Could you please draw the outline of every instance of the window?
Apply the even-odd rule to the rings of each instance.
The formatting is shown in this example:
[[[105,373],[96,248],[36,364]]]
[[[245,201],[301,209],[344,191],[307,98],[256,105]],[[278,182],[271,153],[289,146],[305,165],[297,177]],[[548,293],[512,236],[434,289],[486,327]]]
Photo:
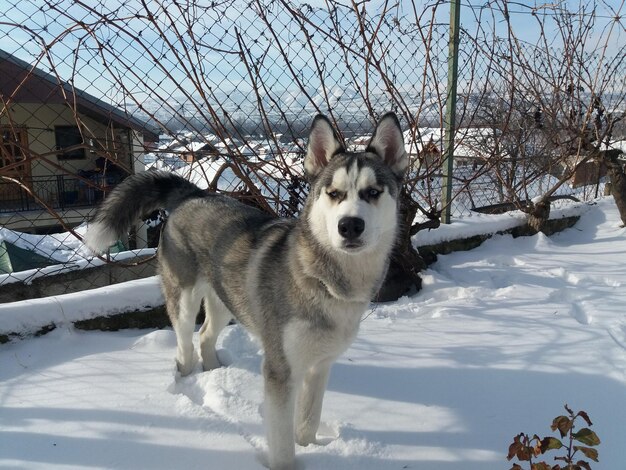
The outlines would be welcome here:
[[[56,149],[63,152],[56,156],[61,160],[85,159],[85,147],[77,147],[84,145],[83,138],[79,129],[77,126],[55,126]]]
[[[17,127],[2,127],[0,130],[2,140],[0,148],[0,168],[10,167],[11,168],[3,173],[9,176],[24,176],[27,172],[27,165],[25,153],[27,149],[27,144],[26,129]]]

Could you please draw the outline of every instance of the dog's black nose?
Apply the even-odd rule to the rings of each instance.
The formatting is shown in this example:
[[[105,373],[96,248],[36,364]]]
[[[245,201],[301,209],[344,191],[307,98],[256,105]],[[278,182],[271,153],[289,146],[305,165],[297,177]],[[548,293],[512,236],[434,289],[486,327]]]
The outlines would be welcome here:
[[[363,219],[356,217],[344,217],[339,220],[338,227],[339,234],[343,237],[349,240],[353,240],[359,237],[363,232],[365,228],[365,223]]]

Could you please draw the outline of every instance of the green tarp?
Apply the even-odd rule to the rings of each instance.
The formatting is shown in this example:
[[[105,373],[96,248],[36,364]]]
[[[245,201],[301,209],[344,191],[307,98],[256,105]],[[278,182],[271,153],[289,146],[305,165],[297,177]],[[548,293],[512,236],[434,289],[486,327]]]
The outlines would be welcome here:
[[[58,263],[58,262],[38,254],[32,251],[21,248],[7,241],[0,241],[0,274],[4,274],[32,269],[40,268]]]

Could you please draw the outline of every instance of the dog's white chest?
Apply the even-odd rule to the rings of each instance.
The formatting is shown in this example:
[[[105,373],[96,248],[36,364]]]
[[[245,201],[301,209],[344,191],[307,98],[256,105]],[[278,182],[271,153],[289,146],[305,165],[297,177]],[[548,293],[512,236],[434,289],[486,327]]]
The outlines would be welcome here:
[[[296,372],[299,368],[302,372],[312,365],[325,361],[333,361],[349,347],[357,334],[361,316],[364,310],[362,304],[357,308],[350,308],[334,312],[332,327],[320,327],[310,322],[303,320],[293,320],[289,322],[284,331],[283,344],[287,358]]]

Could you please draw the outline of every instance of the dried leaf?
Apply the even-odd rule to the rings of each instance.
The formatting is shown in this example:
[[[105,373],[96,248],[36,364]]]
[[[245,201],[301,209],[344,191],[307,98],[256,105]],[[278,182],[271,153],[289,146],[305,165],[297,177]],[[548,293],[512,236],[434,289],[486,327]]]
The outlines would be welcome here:
[[[554,431],[558,429],[562,437],[566,437],[572,427],[573,423],[568,417],[564,416],[557,416],[553,421],[551,428]]]
[[[523,469],[520,465],[516,464],[514,464],[512,468],[509,470],[523,470]]]
[[[584,444],[591,446],[595,446],[600,444],[600,440],[597,435],[593,431],[588,428],[582,428],[577,432],[573,434],[573,438],[578,441]]]
[[[548,463],[543,462],[539,462],[531,465],[531,470],[551,470],[551,468]]]
[[[592,426],[593,424],[590,419],[588,415],[585,411],[579,411],[577,414],[577,416],[579,416],[583,418],[586,422],[588,426]]]
[[[542,448],[541,450],[542,444],[541,439],[535,434],[530,442],[534,441],[534,445],[530,446],[530,449],[535,457],[541,454],[542,452]]]
[[[541,442],[541,452],[544,453],[549,450],[559,449],[563,447],[562,443],[559,439],[552,437],[549,436],[544,438]]]
[[[517,459],[521,461],[530,461],[532,457],[531,448],[527,446],[522,446],[518,451],[516,455]]]
[[[523,448],[523,444],[521,443],[520,439],[523,434],[514,437],[514,441],[513,442],[509,447],[507,458],[507,460],[511,460],[514,456],[516,456],[520,449],[521,448]]]
[[[595,449],[587,447],[578,446],[574,446],[574,449],[581,452],[588,458],[596,462],[598,462],[598,451]]]
[[[580,468],[584,468],[586,470],[592,470],[590,466],[587,462],[580,460],[582,461],[578,461],[576,465]]]

